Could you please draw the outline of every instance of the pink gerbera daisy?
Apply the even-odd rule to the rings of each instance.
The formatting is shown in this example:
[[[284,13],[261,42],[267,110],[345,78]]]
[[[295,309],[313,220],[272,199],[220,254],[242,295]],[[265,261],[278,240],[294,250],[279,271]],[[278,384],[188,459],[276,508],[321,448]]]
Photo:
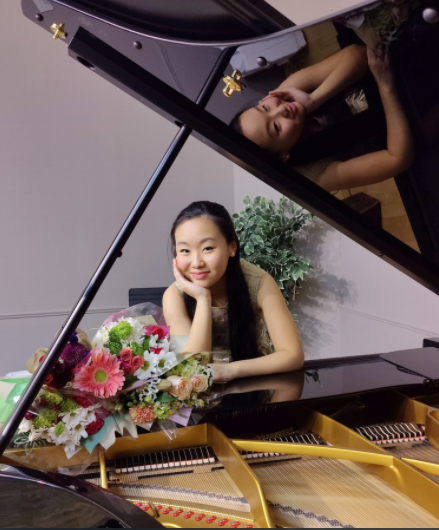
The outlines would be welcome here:
[[[74,388],[84,392],[89,392],[100,398],[108,398],[116,395],[118,391],[122,389],[125,379],[123,370],[121,368],[118,358],[104,349],[97,349],[91,351],[90,363],[79,370],[75,375],[73,383]]]

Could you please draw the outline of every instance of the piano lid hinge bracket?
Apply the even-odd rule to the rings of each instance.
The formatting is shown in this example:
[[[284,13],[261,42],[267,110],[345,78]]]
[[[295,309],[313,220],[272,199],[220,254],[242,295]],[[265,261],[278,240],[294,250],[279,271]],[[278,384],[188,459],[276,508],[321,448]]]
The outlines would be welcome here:
[[[245,85],[241,82],[242,74],[239,70],[234,70],[230,76],[226,76],[222,79],[226,85],[223,90],[223,94],[227,97],[230,98],[235,91],[240,93]]]
[[[55,23],[50,26],[50,28],[53,34],[53,38],[54,40],[58,40],[60,38],[65,40],[67,36],[67,32],[65,30],[65,24],[63,23],[57,24]]]

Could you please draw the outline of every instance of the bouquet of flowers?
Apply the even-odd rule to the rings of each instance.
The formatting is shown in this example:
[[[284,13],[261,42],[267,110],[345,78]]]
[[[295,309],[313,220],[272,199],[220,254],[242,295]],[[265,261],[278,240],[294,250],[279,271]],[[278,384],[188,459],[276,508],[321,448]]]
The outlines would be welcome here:
[[[401,35],[411,17],[415,15],[417,10],[421,5],[419,0],[386,0],[388,1],[362,8],[359,12],[342,19],[338,21],[355,30],[359,36],[367,46],[379,51],[383,45],[388,45],[397,40]]]
[[[184,426],[188,424],[193,409],[205,406],[201,394],[211,387],[212,369],[207,364],[207,358],[201,354],[179,354],[174,351],[177,347],[176,339],[171,339],[169,327],[156,325],[154,320],[144,314],[146,309],[150,313],[150,304],[140,304],[108,318],[98,331],[90,344],[82,332],[74,333],[46,380],[45,385],[20,425],[16,444],[30,446],[48,443],[63,446],[69,458],[84,446],[91,452],[98,443],[108,448],[115,441],[115,431],[123,435],[124,428],[137,437],[137,426],[149,430],[156,419],[160,421],[170,419]],[[41,349],[37,363],[43,362],[46,351]]]
[[[24,446],[27,450],[35,445],[43,445],[47,442],[57,445],[63,445],[67,456],[72,456],[82,447],[81,443],[87,438],[95,434],[103,428],[105,419],[111,412],[105,408],[104,404],[95,399],[90,398],[77,394],[61,393],[43,389],[39,394],[32,407],[26,414],[25,418],[19,426],[19,433],[14,442],[16,446]]]

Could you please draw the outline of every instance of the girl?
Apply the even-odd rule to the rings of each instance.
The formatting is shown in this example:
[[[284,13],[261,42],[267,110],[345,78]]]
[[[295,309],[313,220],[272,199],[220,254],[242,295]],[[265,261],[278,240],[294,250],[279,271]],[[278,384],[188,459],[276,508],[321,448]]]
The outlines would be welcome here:
[[[191,204],[179,214],[173,225],[171,234],[174,256],[173,266],[176,282],[167,289],[163,298],[164,318],[174,334],[190,336],[183,351],[209,351],[229,349],[235,362],[227,364],[213,364],[215,381],[230,381],[237,378],[296,370],[302,367],[304,358],[299,334],[283,297],[273,278],[258,267],[240,260],[240,248],[231,217],[223,206],[213,202],[199,201]],[[270,337],[275,351],[271,350],[267,333]]]
[[[329,159],[315,171],[302,172],[325,189],[331,191],[373,184],[396,176],[406,170],[411,165],[413,158],[412,138],[409,125],[395,88],[394,79],[387,56],[387,48],[381,58],[369,48],[361,45],[352,45],[318,63],[293,74],[258,104],[235,117],[231,124],[238,131],[262,147],[278,155],[286,162],[293,153],[292,148],[302,139],[308,137],[308,143],[327,126],[327,117],[318,115],[314,112],[336,95],[342,92],[367,74],[369,68],[375,79],[384,112],[387,129],[387,140],[385,148],[346,160]]]

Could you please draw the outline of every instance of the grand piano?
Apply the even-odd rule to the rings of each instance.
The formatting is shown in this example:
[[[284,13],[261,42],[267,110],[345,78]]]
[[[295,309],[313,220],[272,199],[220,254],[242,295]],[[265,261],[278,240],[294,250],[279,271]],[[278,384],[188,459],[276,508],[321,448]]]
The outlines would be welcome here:
[[[277,60],[268,56],[271,49],[283,50],[294,41],[300,47],[302,27],[265,1],[203,0],[181,2],[128,0],[21,0],[24,15],[67,46],[69,55],[81,64],[178,125],[180,129],[42,363],[0,433],[2,527],[235,527],[439,527],[439,343],[431,340],[426,348],[368,356],[306,363],[303,371],[218,385],[200,422],[168,433],[145,433],[136,440],[121,436],[111,448],[94,452],[87,460],[81,452],[68,462],[59,447],[37,447],[30,453],[9,445],[18,425],[103,282],[163,179],[191,134],[320,217],[431,290],[439,293],[439,276],[436,261],[434,154],[435,131],[428,119],[436,110],[435,100],[417,106],[408,71],[398,70],[402,97],[410,98],[416,140],[420,153],[411,172],[400,176],[398,185],[421,252],[412,249],[356,211],[233,130],[226,123],[238,109],[233,99],[234,93],[253,89],[253,78]],[[420,58],[423,34],[430,45],[439,33],[439,14],[434,1],[418,1],[400,28],[403,46]],[[389,3],[365,3],[353,10],[345,10],[327,19],[352,31],[354,21]],[[235,72],[239,60],[249,71]],[[426,121],[432,135],[425,141]],[[168,68],[163,68],[162,56],[166,56]],[[340,29],[340,42],[347,32]]]

